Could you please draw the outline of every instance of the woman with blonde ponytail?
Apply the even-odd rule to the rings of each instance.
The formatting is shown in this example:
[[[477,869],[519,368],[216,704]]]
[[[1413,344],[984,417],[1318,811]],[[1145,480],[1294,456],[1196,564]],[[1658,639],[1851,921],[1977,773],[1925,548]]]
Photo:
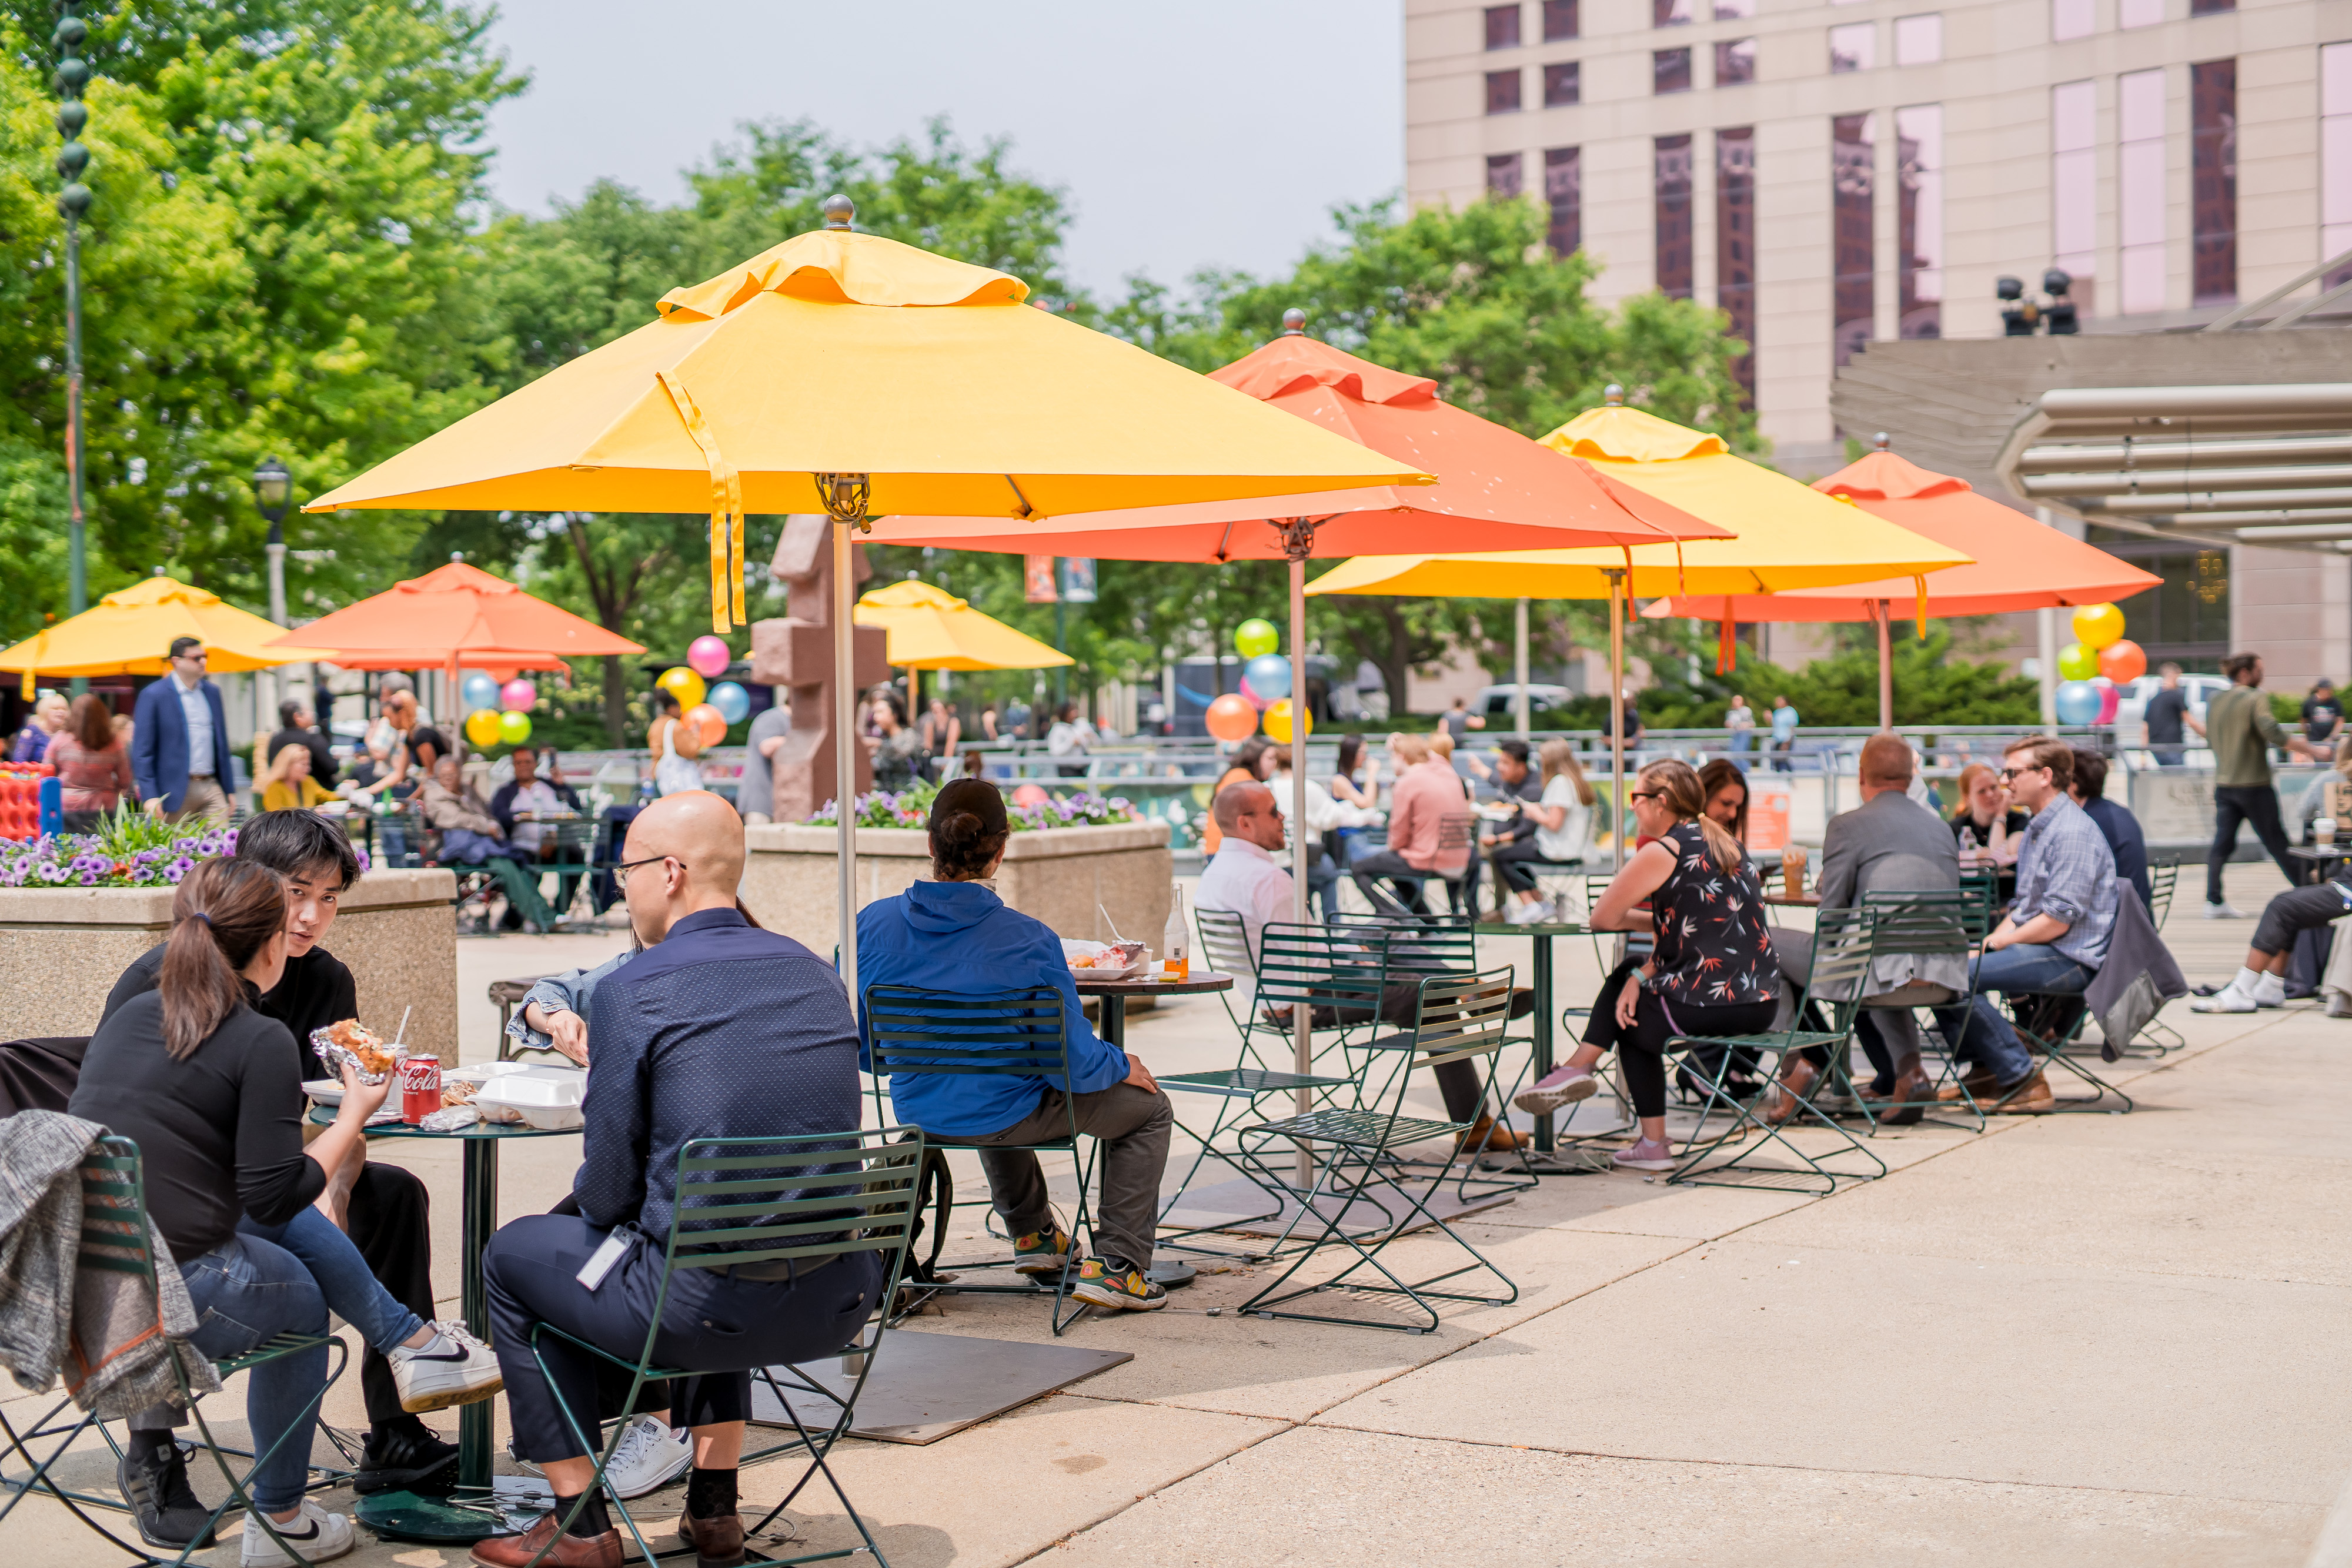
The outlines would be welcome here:
[[[196,865],[178,885],[156,988],[132,996],[109,1014],[89,1043],[68,1112],[137,1144],[150,1212],[200,1318],[193,1346],[214,1359],[239,1356],[278,1334],[324,1335],[331,1310],[387,1357],[405,1410],[424,1411],[492,1396],[501,1385],[494,1355],[459,1327],[425,1322],[384,1291],[348,1237],[313,1207],[331,1170],[343,1165],[390,1089],[347,1074],[335,1122],[305,1150],[299,1058],[286,1025],[256,1010],[254,1002],[280,980],[287,962],[288,889],[281,875],[254,862],[226,860]],[[322,1561],[352,1550],[352,1523],[305,1499],[307,1467],[330,1358],[324,1344],[257,1365],[247,1375],[247,1423],[265,1459],[251,1473],[241,1568]],[[194,1495],[171,1429],[184,1417],[167,1406],[134,1414],[117,1478],[147,1542],[173,1550],[210,1544],[209,1511]]]
[[[1652,932],[1654,948],[1645,960],[1622,964],[1605,980],[1592,1006],[1584,1040],[1563,1065],[1515,1100],[1521,1108],[1540,1114],[1590,1096],[1598,1087],[1591,1069],[1608,1050],[1617,1049],[1640,1125],[1640,1142],[1614,1155],[1618,1166],[1648,1171],[1672,1170],[1675,1163],[1664,1137],[1664,1046],[1677,1037],[1712,1038],[1761,1032],[1774,1022],[1780,981],[1756,872],[1730,831],[1708,817],[1699,776],[1685,763],[1669,758],[1643,768],[1629,796],[1633,815],[1646,842],[1628,861],[1591,911],[1593,929]]]

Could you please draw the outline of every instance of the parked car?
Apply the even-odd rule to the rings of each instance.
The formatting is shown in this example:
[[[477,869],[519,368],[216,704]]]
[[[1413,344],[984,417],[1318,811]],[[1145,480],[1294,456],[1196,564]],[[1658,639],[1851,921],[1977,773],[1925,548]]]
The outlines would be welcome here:
[[[2162,678],[2151,673],[2127,683],[2120,692],[2116,723],[2118,744],[2134,748],[2143,744],[2143,716],[2147,700],[2161,688]],[[2181,689],[2188,694],[2188,711],[2201,722],[2207,704],[2213,695],[2228,688],[2230,683],[2219,674],[2184,674],[2180,678]],[[2184,735],[2185,745],[2193,747],[2202,744],[2192,731]]]
[[[1564,685],[1530,683],[1527,688],[1531,722],[1536,716],[1565,708],[1574,695]],[[1473,710],[1491,716],[1508,716],[1514,713],[1517,687],[1515,683],[1485,687],[1472,705]]]

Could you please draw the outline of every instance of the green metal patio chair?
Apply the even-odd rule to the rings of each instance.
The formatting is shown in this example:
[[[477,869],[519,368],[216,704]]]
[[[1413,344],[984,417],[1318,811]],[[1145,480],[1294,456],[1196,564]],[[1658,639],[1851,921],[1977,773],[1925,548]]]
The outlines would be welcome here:
[[[1831,1171],[1823,1161],[1856,1153],[1876,1168],[1858,1179],[1874,1179],[1887,1174],[1885,1163],[1808,1094],[1795,1094],[1799,1109],[1779,1126],[1764,1121],[1754,1105],[1727,1092],[1725,1080],[1742,1052],[1784,1057],[1801,1050],[1826,1050],[1833,1069],[1848,1052],[1873,953],[1874,914],[1864,909],[1823,909],[1817,912],[1809,982],[1798,1002],[1799,1025],[1809,1007],[1816,1009],[1827,1027],[1811,1030],[1801,1027],[1728,1037],[1675,1037],[1666,1043],[1666,1052],[1696,1059],[1703,1049],[1712,1064],[1700,1073],[1707,1093],[1696,1127],[1685,1141],[1684,1161],[1668,1177],[1672,1184],[1753,1186],[1832,1192],[1840,1176],[1856,1180],[1855,1173]],[[1806,1152],[1788,1136],[1802,1121],[1834,1133],[1846,1146],[1818,1157]],[[1757,1156],[1777,1146],[1794,1165],[1758,1164]],[[1719,1114],[1723,1124],[1710,1135],[1709,1127]],[[1730,1158],[1715,1158],[1727,1149]]]
[[[131,1513],[126,1500],[66,1488],[52,1472],[82,1435],[95,1427],[119,1459],[121,1448],[94,1414],[68,1415],[72,1398],[60,1399],[20,1433],[0,1414],[0,1457],[19,1453],[33,1469],[22,1477],[0,1474],[0,1521],[35,1489],[57,1500],[89,1528],[142,1564],[184,1564],[193,1552],[210,1549],[214,1531],[232,1509],[252,1509],[245,1480],[230,1465],[231,1457],[251,1458],[247,1473],[277,1452],[276,1445],[257,1455],[223,1444],[212,1430],[175,1355],[172,1361],[182,1401],[228,1489],[228,1495],[212,1512],[204,1533],[174,1557],[163,1557],[116,1534],[89,1511]],[[81,1162],[82,1226],[76,1268],[138,1276],[155,1298],[157,1260],[152,1250],[141,1156],[132,1140],[107,1134]],[[330,1371],[310,1407],[315,1411],[347,1367],[350,1349],[338,1336],[278,1335],[245,1354],[213,1363],[222,1378],[324,1345],[330,1347]],[[267,1516],[255,1510],[250,1516],[298,1563],[308,1564],[296,1547],[280,1536]],[[311,1490],[349,1480],[345,1470],[325,1470]],[[35,1455],[32,1444],[57,1438],[45,1458]]]
[[[929,1075],[1053,1078],[1070,1082],[1063,999],[1058,990],[1044,988],[975,996],[924,991],[914,988],[877,985],[866,989],[865,1015],[870,1044],[872,1087],[878,1120],[891,1120],[882,1108],[891,1077]],[[1058,1335],[1087,1309],[1068,1293],[1079,1260],[1075,1244],[1053,1283],[978,1284],[963,1281],[909,1289],[922,1299],[940,1293],[1054,1294],[1053,1333]],[[1089,1198],[1095,1159],[1093,1147],[1081,1149],[1073,1098],[1064,1095],[1066,1133],[1024,1145],[986,1145],[1070,1154],[1077,1168],[1077,1207],[1066,1228],[1073,1239],[1092,1237]],[[1008,1257],[942,1264],[958,1272],[1009,1269],[1016,1260]],[[926,1130],[929,1145],[939,1150],[982,1146]],[[984,1196],[955,1203],[954,1207],[994,1209]]]
[[[1979,884],[1952,889],[1881,890],[1864,894],[1862,906],[1875,917],[1874,955],[1957,958],[1969,973],[1990,925],[1990,894]],[[1959,1100],[1918,1103],[1924,1119],[1938,1119],[1949,1112],[1973,1120],[1973,1130],[1982,1132],[1986,1120],[1982,1110],[1969,1094],[1957,1065],[1974,1016],[1975,989],[1972,984],[1938,1007],[1968,1009],[1958,1039],[1946,1040],[1943,1067],[1934,1082],[1959,1085]],[[1853,1101],[1874,1133],[1895,1105],[1855,1093]],[[1941,1038],[1939,1024],[1933,1034],[1922,1038]]]
[[[1412,1071],[1450,1061],[1491,1059],[1502,1045],[1510,1003],[1513,971],[1507,967],[1469,975],[1428,976],[1419,981],[1412,1049],[1401,1052],[1391,1109],[1333,1105],[1252,1127],[1242,1135],[1245,1145],[1255,1141],[1260,1166],[1271,1172],[1275,1149],[1305,1145],[1317,1151],[1316,1174],[1307,1187],[1292,1187],[1298,1209],[1281,1240],[1302,1229],[1312,1239],[1286,1270],[1238,1309],[1244,1313],[1423,1333],[1438,1326],[1437,1301],[1466,1301],[1502,1305],[1517,1300],[1517,1285],[1427,1205],[1446,1180],[1447,1167],[1425,1178],[1408,1177],[1396,1156],[1417,1145],[1457,1139],[1470,1124],[1409,1115],[1405,1105]],[[1409,1283],[1391,1270],[1380,1256],[1399,1236],[1429,1227],[1466,1251],[1474,1261]],[[1283,1310],[1291,1302],[1318,1291],[1352,1291],[1396,1297],[1409,1303],[1425,1322],[1398,1322]],[[1355,1256],[1337,1275],[1311,1284],[1288,1287],[1321,1246],[1346,1246]],[[1484,1269],[1500,1285],[1500,1293],[1437,1291],[1431,1287]],[[1360,1205],[1370,1205],[1386,1218],[1369,1227],[1369,1244],[1356,1233],[1365,1225]],[[1370,1272],[1386,1283],[1358,1277]]]
[[[567,1528],[589,1497],[603,1491],[650,1568],[663,1556],[652,1548],[618,1492],[604,1489],[605,1471],[630,1426],[618,1421],[610,1438],[598,1441],[594,1411],[574,1412],[549,1371],[543,1345],[552,1336],[631,1374],[631,1385],[619,1407],[632,1410],[646,1383],[747,1370],[761,1377],[781,1403],[798,1439],[768,1453],[800,1448],[810,1456],[807,1469],[774,1508],[744,1533],[754,1540],[821,1473],[857,1531],[863,1545],[786,1557],[747,1555],[749,1568],[803,1563],[869,1552],[878,1564],[887,1561],[829,1463],[829,1451],[849,1429],[857,1400],[887,1331],[877,1330],[874,1345],[863,1347],[857,1376],[830,1425],[813,1431],[793,1407],[785,1384],[766,1368],[659,1366],[654,1354],[668,1289],[679,1271],[808,1260],[813,1268],[841,1256],[871,1252],[883,1258],[887,1275],[875,1304],[887,1316],[908,1246],[924,1145],[918,1129],[884,1129],[793,1136],[697,1139],[681,1148],[676,1186],[677,1223],[665,1245],[663,1268],[644,1348],[633,1360],[541,1322],[530,1330],[530,1351],[575,1441],[597,1456],[594,1479],[562,1522]],[[837,1398],[797,1374],[789,1381],[804,1393]],[[532,1563],[555,1549],[554,1538]]]

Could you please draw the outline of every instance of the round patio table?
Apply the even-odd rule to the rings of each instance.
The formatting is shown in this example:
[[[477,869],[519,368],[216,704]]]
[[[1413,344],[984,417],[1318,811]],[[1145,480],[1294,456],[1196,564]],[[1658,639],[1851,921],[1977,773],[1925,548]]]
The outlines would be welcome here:
[[[460,1406],[457,1491],[446,1498],[396,1490],[359,1497],[355,1511],[358,1521],[383,1537],[436,1543],[465,1543],[512,1531],[490,1503],[495,1437],[494,1399]],[[478,1123],[456,1132],[431,1132],[400,1122],[380,1122],[366,1127],[368,1137],[453,1141],[462,1145],[461,1310],[466,1327],[479,1338],[488,1337],[481,1261],[484,1249],[498,1226],[497,1182],[499,1147],[509,1140],[578,1135],[580,1129],[544,1130],[520,1124]],[[315,1106],[310,1119],[321,1124],[332,1124],[333,1109]]]
[[[1231,990],[1235,983],[1233,976],[1201,970],[1192,972],[1182,981],[1155,980],[1142,977],[1090,979],[1074,973],[1074,983],[1080,996],[1096,996],[1100,1001],[1100,1038],[1115,1048],[1125,1051],[1125,1003],[1130,996],[1195,995]],[[1155,1262],[1145,1277],[1169,1290],[1191,1284],[1198,1272],[1192,1266],[1178,1261]]]

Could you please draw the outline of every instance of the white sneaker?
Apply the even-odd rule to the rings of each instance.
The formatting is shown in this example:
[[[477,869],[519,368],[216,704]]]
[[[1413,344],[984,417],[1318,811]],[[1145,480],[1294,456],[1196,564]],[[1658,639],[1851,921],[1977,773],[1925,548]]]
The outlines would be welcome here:
[[[2257,1003],[2254,998],[2238,989],[2234,984],[2223,988],[2210,996],[2194,998],[2190,1004],[2190,1010],[2200,1013],[2251,1013],[2257,1010]]]
[[[1549,916],[1549,905],[1541,901],[1531,903],[1516,903],[1506,914],[1506,923],[1514,925],[1527,925],[1540,923]]]
[[[2227,903],[2209,903],[2204,905],[2203,917],[2209,920],[2239,920],[2247,917]]]
[[[355,1531],[350,1516],[329,1512],[307,1498],[301,1502],[297,1519],[270,1526],[307,1562],[314,1563],[343,1555],[355,1548]],[[241,1568],[291,1568],[298,1562],[263,1526],[256,1513],[247,1511],[241,1551]]]
[[[463,1326],[451,1321],[437,1321],[429,1325],[440,1336],[422,1348],[395,1347],[386,1354],[404,1411],[415,1415],[492,1398],[502,1388],[502,1375],[494,1352]]]
[[[691,1430],[673,1429],[658,1416],[647,1415],[637,1419],[624,1434],[604,1475],[606,1488],[624,1500],[634,1500],[670,1483],[691,1469],[693,1455]]]

